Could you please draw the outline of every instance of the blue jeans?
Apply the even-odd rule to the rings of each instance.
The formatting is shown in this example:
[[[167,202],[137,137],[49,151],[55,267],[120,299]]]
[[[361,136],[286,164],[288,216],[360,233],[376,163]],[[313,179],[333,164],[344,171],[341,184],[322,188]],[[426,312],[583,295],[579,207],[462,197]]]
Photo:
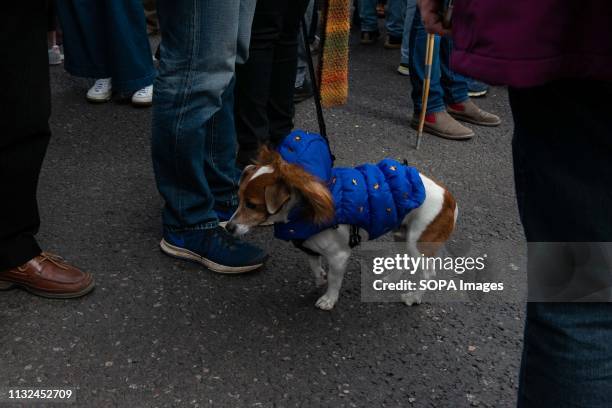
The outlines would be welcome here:
[[[453,46],[450,38],[436,36],[432,67],[432,76],[427,109],[427,113],[431,113],[444,111],[447,104],[461,103],[469,99],[466,78],[454,72],[450,66],[450,57]],[[425,77],[425,61],[427,36],[418,8],[415,13],[410,38],[409,68],[411,73],[410,78],[412,85],[412,98],[414,105],[414,111],[417,113],[421,111],[423,82]]]
[[[404,20],[402,36],[401,59],[401,63],[409,64],[410,60],[410,41],[412,29],[414,22],[414,17],[417,9],[417,5],[416,0],[405,0],[406,4],[404,14]]]
[[[361,31],[378,31],[378,20],[376,10],[377,0],[359,0],[358,4],[359,10],[359,15],[361,23]]]
[[[157,73],[154,67],[146,30],[146,25],[142,0],[110,1],[91,1],[63,0],[55,2],[58,16],[64,34],[65,68],[67,72],[78,77],[101,78],[112,77],[114,89],[120,92],[132,92],[152,84]]]
[[[513,148],[515,183],[519,212],[527,240],[532,242],[612,242],[612,192],[610,188],[612,169],[610,163],[612,120],[605,102],[612,98],[612,83],[570,79],[534,88],[508,90],[515,124]],[[612,303],[534,303],[528,303],[525,327],[524,345],[519,383],[518,408],[611,407],[612,397]],[[579,270],[580,262],[567,253],[554,259],[567,259],[564,263]],[[529,264],[529,282],[539,281],[543,273]]]
[[[163,212],[163,225],[172,230],[208,229],[216,227],[219,222],[214,207],[230,207],[237,204],[237,185],[239,173],[235,163],[237,147],[233,110],[235,64],[247,61],[255,0],[225,0],[221,2],[210,0],[157,0],[157,6],[162,39],[160,69],[154,88],[152,147],[153,162],[158,188],[165,201]]]
[[[386,26],[386,30],[389,35],[402,38],[401,57],[401,62],[405,64],[409,64],[410,37],[417,5],[415,0],[391,0],[387,3]]]
[[[394,37],[402,37],[403,33],[406,8],[406,4],[407,0],[388,0],[386,10],[386,23],[385,25],[387,34],[388,34]],[[416,1],[414,0],[415,4],[416,6]]]

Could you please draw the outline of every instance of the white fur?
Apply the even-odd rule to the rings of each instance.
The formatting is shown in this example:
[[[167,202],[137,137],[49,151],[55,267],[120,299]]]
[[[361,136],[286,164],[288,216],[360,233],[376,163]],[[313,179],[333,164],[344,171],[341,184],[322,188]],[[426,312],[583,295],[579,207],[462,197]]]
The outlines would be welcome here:
[[[236,226],[235,234],[239,236],[244,235],[249,232],[250,228],[248,226],[241,224],[235,224]],[[231,222],[231,219],[230,220]]]
[[[321,266],[321,258],[325,258],[329,266],[327,274],[327,289],[324,295],[319,298],[315,305],[319,308],[325,310],[331,310],[337,302],[342,282],[351,253],[349,245],[350,225],[341,225],[336,228],[327,229],[311,237],[303,243],[304,247],[319,253],[321,257],[309,256],[309,265],[315,277],[315,282],[318,286],[324,283],[325,272]],[[430,179],[421,174],[426,193],[426,199],[420,207],[410,212],[405,218],[402,223],[406,231],[406,241],[408,254],[413,257],[420,256],[417,246],[419,239],[423,233],[443,208],[444,196],[444,189]],[[423,293],[418,291],[403,294],[401,298],[408,305],[421,304]],[[432,279],[435,275],[435,270],[423,270],[423,279]],[[360,229],[359,233],[363,242],[369,239],[366,231]],[[287,206],[286,211],[290,210],[291,206]],[[455,220],[457,213],[455,209]]]
[[[425,176],[420,174],[423,183],[425,187],[426,197],[422,205],[411,212],[407,215],[403,223],[407,228],[407,240],[410,244],[411,249],[414,253],[410,255],[416,256],[420,255],[416,246],[418,239],[428,226],[442,210],[444,199],[444,189]]]
[[[346,225],[341,225],[336,228],[329,228],[311,237],[303,243],[305,247],[318,253],[327,260],[329,267],[327,274],[327,289],[324,295],[317,300],[315,306],[323,310],[331,310],[335,305],[338,299],[340,290],[348,261],[351,254],[351,249],[349,243],[350,226]],[[316,278],[321,274],[320,267],[321,263],[320,258],[318,262],[313,261],[309,262],[317,283],[322,282]],[[367,239],[367,233],[360,230],[360,235],[365,234],[363,238]]]
[[[316,287],[322,287],[326,285],[327,281],[326,276],[327,276],[326,272],[323,268],[321,262],[321,256],[312,256],[308,255],[308,261],[309,265],[314,275]]]
[[[274,171],[274,169],[270,166],[266,165],[261,167],[251,176],[250,181],[251,181],[261,175],[266,174],[273,173]]]

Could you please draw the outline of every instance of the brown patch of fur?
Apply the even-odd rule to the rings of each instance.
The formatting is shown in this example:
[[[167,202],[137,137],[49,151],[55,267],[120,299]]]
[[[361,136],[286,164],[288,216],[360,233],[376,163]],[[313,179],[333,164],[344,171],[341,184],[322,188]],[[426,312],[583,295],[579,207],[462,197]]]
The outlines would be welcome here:
[[[284,183],[275,183],[270,185],[265,188],[265,200],[268,213],[273,214],[277,214],[284,205],[291,197],[291,192],[288,186]]]
[[[264,177],[269,175],[267,174],[257,178],[252,182],[248,182],[259,166],[249,165],[243,172],[240,179],[239,189],[238,193],[239,199],[239,204],[238,209],[234,217],[233,221],[239,224],[254,226],[263,223],[268,217],[265,200],[265,186],[274,182],[272,179],[265,180]],[[247,202],[254,204],[256,208],[250,208],[246,206]]]
[[[317,224],[323,224],[332,220],[335,212],[333,201],[330,191],[320,180],[308,173],[299,166],[287,163],[282,158],[276,151],[263,147],[261,150],[257,161],[259,166],[269,165],[275,169],[274,173],[266,174],[259,177],[252,182],[254,183],[262,179],[260,183],[266,183],[266,178],[268,185],[270,180],[264,176],[276,177],[290,187],[295,189],[300,192],[305,201],[306,207],[306,216],[313,222]]]
[[[277,176],[271,172],[266,174],[263,174],[252,180],[245,178],[246,182],[242,183],[239,188],[239,195],[242,201],[249,201],[254,204],[259,205],[265,205],[265,188],[277,182]]]
[[[440,248],[449,238],[454,229],[455,221],[455,217],[456,201],[449,191],[445,189],[443,204],[441,210],[431,223],[427,227],[420,236],[417,246],[420,252],[427,256],[434,256]]]

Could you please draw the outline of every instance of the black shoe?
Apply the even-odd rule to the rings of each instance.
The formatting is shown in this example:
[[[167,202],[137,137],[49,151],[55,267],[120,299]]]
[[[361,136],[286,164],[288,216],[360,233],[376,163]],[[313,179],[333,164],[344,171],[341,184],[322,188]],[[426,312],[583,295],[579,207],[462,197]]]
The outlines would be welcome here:
[[[311,87],[310,81],[305,80],[302,85],[303,86],[297,87],[295,88],[293,100],[294,100],[294,103],[299,103],[308,99],[312,97],[314,93],[313,92],[312,85]]]
[[[363,31],[361,32],[361,36],[360,43],[363,45],[370,45],[375,43],[378,39],[380,35],[380,33],[377,29],[376,31]]]

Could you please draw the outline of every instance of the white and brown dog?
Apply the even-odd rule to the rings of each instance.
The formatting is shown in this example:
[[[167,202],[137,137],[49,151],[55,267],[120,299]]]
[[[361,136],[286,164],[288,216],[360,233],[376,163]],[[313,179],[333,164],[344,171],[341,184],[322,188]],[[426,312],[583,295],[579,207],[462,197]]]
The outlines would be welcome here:
[[[239,190],[240,205],[227,224],[228,231],[237,235],[245,234],[253,227],[266,223],[286,223],[293,207],[299,206],[305,209],[310,220],[316,224],[323,224],[334,217],[334,203],[329,189],[315,177],[305,171],[299,166],[287,163],[277,152],[265,148],[261,151],[257,164],[247,166],[241,176]],[[427,195],[423,204],[406,215],[400,227],[394,233],[395,240],[406,242],[408,255],[412,257],[427,256],[434,256],[437,251],[449,238],[454,228],[457,217],[457,206],[454,198],[446,188],[426,176],[420,174]],[[336,304],[351,251],[349,243],[350,226],[345,224],[332,228],[327,228],[309,238],[303,243],[303,247],[319,255],[308,255],[308,263],[314,275],[317,286],[327,286],[326,293],[317,300],[316,307],[325,310],[331,310]],[[402,294],[402,300],[409,305],[421,303],[423,291],[415,291]],[[422,269],[423,279],[431,279],[435,274],[435,270]],[[359,234],[363,242],[368,239],[367,231],[360,229]],[[327,272],[322,268],[322,257],[326,260],[329,267]]]

